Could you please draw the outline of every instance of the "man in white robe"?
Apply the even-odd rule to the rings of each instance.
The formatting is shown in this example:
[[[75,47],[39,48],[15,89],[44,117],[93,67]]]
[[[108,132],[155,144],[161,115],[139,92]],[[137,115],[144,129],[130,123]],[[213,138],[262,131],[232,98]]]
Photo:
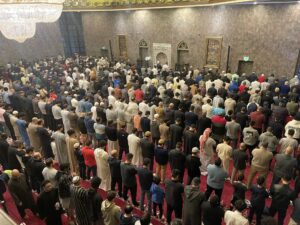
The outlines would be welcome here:
[[[96,148],[94,152],[95,158],[97,165],[97,175],[101,178],[102,182],[101,183],[100,188],[106,191],[110,190],[111,186],[111,176],[110,169],[108,161],[109,156],[107,152],[104,150],[106,146],[106,142],[104,141],[100,141],[99,146],[99,148]]]
[[[138,166],[142,165],[143,160],[142,155],[140,144],[140,138],[136,135],[138,135],[138,131],[135,127],[132,134],[128,135],[128,138],[129,152],[133,154],[132,164],[138,167]]]

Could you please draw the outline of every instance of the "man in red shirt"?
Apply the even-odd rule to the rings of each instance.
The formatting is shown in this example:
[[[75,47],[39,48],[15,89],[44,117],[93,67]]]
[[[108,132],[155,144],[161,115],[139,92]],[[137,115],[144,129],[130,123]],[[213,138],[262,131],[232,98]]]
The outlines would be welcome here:
[[[261,134],[263,132],[264,128],[265,121],[265,117],[263,113],[263,109],[262,107],[258,107],[257,111],[250,113],[250,120],[255,122],[254,126],[252,127],[255,129]]]
[[[90,176],[91,171],[93,177],[97,176],[97,169],[96,162],[95,158],[94,151],[92,148],[92,143],[89,139],[87,142],[86,140],[86,144],[83,148],[82,146],[82,156],[83,154],[85,164],[87,168],[87,177],[89,180]]]
[[[141,90],[138,86],[134,92],[136,102],[139,103],[143,101],[143,98],[144,94],[142,90]]]

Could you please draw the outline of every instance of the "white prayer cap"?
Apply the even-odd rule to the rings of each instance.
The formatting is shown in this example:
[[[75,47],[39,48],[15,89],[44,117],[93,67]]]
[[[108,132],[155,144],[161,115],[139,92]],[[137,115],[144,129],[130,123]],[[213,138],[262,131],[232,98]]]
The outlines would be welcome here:
[[[159,114],[155,114],[154,117],[156,119],[158,119],[159,118]]]
[[[75,94],[72,96],[76,97],[79,95]]]
[[[64,94],[68,94],[70,92],[66,91],[65,90]]]
[[[103,101],[102,103],[101,101],[100,106],[104,106],[105,105]]]
[[[99,104],[100,103],[96,102],[95,101],[94,106],[98,106]]]
[[[14,115],[18,115],[18,110],[17,112],[16,110],[11,113]]]
[[[192,149],[192,153],[198,153],[199,152],[199,148],[197,147],[193,147]]]
[[[74,184],[78,183],[80,181],[80,177],[79,176],[75,176],[74,178],[73,176],[72,183]]]

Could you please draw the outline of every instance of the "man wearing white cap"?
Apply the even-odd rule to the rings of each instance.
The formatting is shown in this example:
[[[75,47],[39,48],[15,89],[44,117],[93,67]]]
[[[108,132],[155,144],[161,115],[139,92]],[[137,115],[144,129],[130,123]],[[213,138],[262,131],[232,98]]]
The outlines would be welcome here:
[[[19,115],[18,111],[13,111],[11,116],[10,114],[10,121],[13,127],[14,132],[15,134],[16,140],[21,140],[21,137],[17,123],[16,123],[18,119],[18,113]]]

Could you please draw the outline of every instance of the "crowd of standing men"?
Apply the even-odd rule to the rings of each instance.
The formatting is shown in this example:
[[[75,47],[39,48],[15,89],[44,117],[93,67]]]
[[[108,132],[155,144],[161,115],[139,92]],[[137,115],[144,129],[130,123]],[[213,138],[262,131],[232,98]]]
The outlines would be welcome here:
[[[277,79],[274,75],[236,74],[193,68],[178,72],[158,63],[152,68],[137,68],[127,63],[110,63],[105,59],[76,55],[72,58],[51,58],[30,63],[21,60],[18,64],[7,64],[1,71],[0,87],[1,91],[0,118],[0,162],[2,169],[0,180],[0,202],[6,210],[3,194],[6,190],[6,183],[22,219],[27,217],[25,209],[29,209],[50,225],[62,224],[61,215],[66,212],[71,223],[82,225],[121,225],[149,224],[152,215],[163,221],[166,214],[166,224],[171,224],[173,211],[176,216],[172,224],[195,225],[219,225],[224,220],[225,224],[251,224],[255,214],[257,224],[277,224],[272,218],[278,212],[278,224],[283,225],[289,205],[293,201],[293,212],[288,225],[300,224],[300,182],[298,145],[300,138],[300,116],[299,107],[300,85],[298,77],[290,79]],[[231,182],[234,191],[228,211],[222,206],[222,196],[225,182]],[[113,202],[116,197],[123,198],[127,202],[123,211]],[[205,193],[200,190],[201,176],[207,176]],[[133,214],[134,205],[146,213],[140,218]],[[268,173],[272,173],[272,181],[267,192],[266,181]],[[84,189],[81,185],[82,180],[90,180],[90,188]],[[265,203],[268,197],[273,199],[266,213]],[[98,192],[99,188],[107,192],[105,201]],[[245,198],[247,190],[252,194],[248,202]],[[33,198],[32,189],[38,194],[37,202]],[[242,214],[249,207],[247,218]],[[168,177],[168,166],[173,173]],[[163,213],[165,202],[167,211]],[[250,167],[246,177],[245,170]],[[294,186],[290,187],[292,179]],[[128,191],[131,197],[129,202]]]

